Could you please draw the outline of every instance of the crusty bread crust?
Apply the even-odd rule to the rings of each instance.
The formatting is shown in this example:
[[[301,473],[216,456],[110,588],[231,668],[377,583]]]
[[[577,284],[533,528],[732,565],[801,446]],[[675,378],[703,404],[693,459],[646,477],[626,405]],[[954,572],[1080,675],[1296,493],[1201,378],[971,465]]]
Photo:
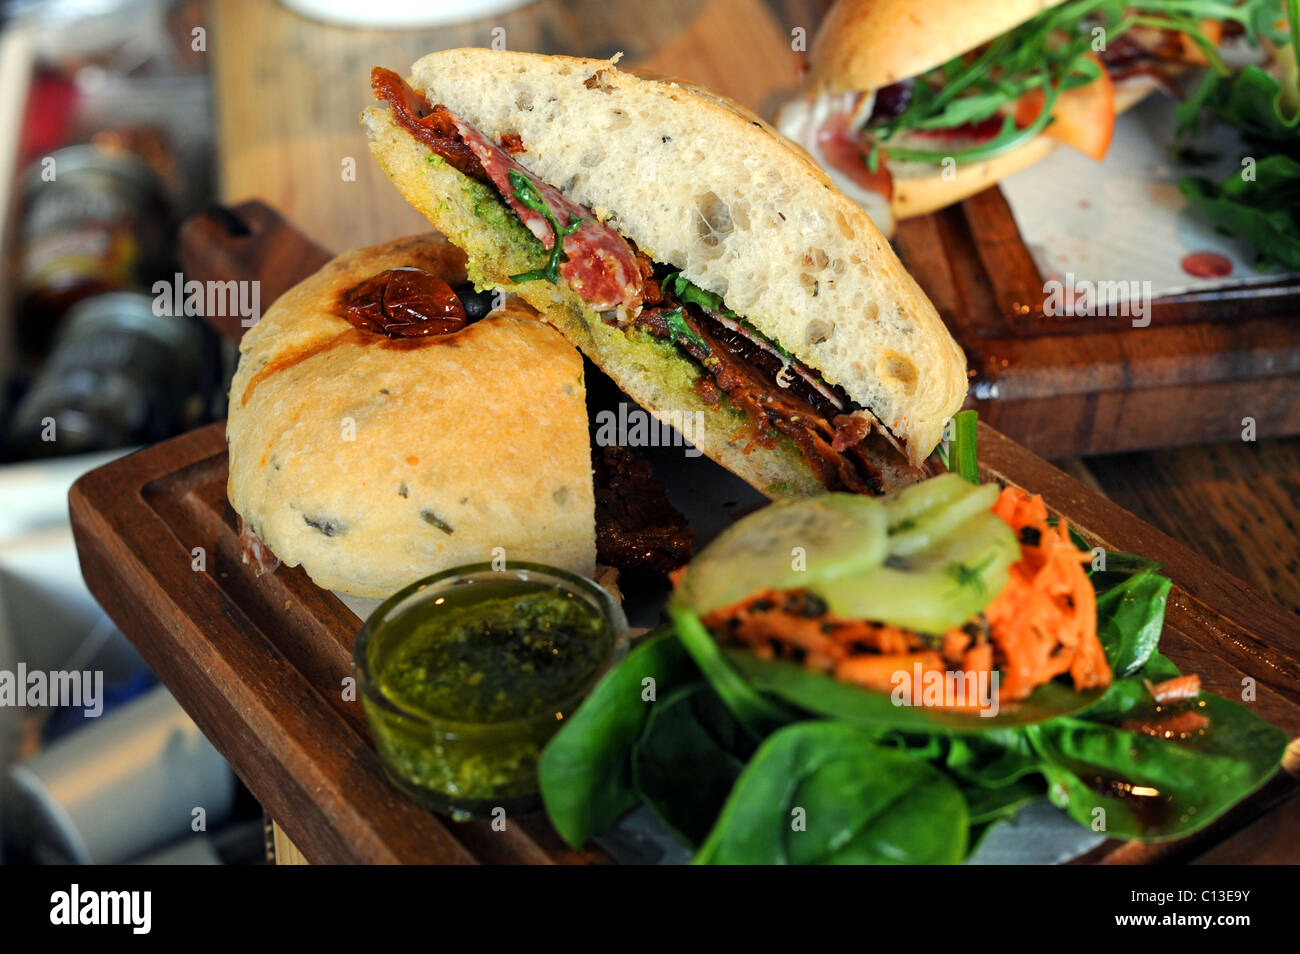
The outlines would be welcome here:
[[[904,441],[913,462],[921,462],[939,440],[944,421],[960,407],[966,391],[965,358],[933,308],[866,214],[836,190],[816,164],[763,122],[733,104],[675,82],[639,78],[603,61],[465,48],[431,54],[414,64],[411,82],[434,102],[443,103],[491,137],[518,135],[526,151],[517,157],[525,166],[628,236],[652,257],[681,269],[691,281],[719,295],[756,327],[869,408]]]
[[[425,575],[459,564],[492,560],[494,547],[503,547],[507,560],[534,560],[591,575],[595,561],[594,500],[582,360],[575,350],[522,303],[514,302],[459,332],[410,346],[355,329],[334,311],[339,293],[380,271],[406,265],[425,268],[454,282],[465,280],[464,254],[439,236],[419,236],[344,254],[280,297],[242,340],[240,362],[232,384],[227,435],[230,455],[229,500],[282,563],[301,566],[322,587],[360,596],[380,598]],[[258,376],[272,361],[279,370]]]
[[[824,18],[810,48],[808,83],[813,90],[835,92],[872,91],[925,72],[1012,29],[1062,0],[851,0],[838,0]]]
[[[896,218],[901,219],[923,215],[960,201],[1033,164],[1051,153],[1058,143],[1049,137],[1040,135],[1029,142],[1011,151],[987,160],[957,164],[952,179],[945,179],[934,166],[909,163],[908,171],[924,168],[924,174],[895,174],[891,207]]]

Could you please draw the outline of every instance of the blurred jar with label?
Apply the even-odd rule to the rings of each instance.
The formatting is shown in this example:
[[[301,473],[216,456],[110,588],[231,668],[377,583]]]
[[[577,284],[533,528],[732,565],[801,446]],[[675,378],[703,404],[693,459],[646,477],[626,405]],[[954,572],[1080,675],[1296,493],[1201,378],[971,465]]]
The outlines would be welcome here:
[[[32,163],[23,175],[24,211],[21,222],[15,324],[15,338],[20,351],[29,359],[43,357],[72,307],[83,300],[109,291],[144,290],[166,274],[173,228],[167,195],[160,180],[143,160],[126,152],[110,153],[88,144],[63,148]]]
[[[116,292],[84,300],[71,309],[49,358],[14,413],[9,440],[10,453],[19,458],[61,455],[156,442],[205,422],[209,416],[209,396],[219,384],[221,371],[214,332],[198,318],[155,314],[154,299],[142,293]]]

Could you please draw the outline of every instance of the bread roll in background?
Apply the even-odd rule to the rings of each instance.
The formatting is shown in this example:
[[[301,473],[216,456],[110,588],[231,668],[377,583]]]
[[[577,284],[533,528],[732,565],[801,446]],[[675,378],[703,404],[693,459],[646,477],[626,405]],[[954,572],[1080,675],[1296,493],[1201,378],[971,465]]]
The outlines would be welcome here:
[[[809,51],[809,71],[804,83],[815,92],[852,92],[878,89],[922,74],[1013,29],[1047,9],[1060,5],[1062,0],[906,0],[838,0],[822,19]]]
[[[235,511],[284,564],[301,566],[321,587],[364,597],[383,597],[418,578],[455,565],[491,560],[495,546],[504,548],[506,559],[543,562],[590,576],[595,564],[594,500],[582,360],[577,351],[517,300],[453,334],[397,340],[356,328],[339,313],[340,293],[387,269],[413,265],[455,283],[465,280],[464,254],[437,235],[408,238],[343,254],[278,299],[241,341],[239,365],[232,385],[227,433],[230,453],[229,499]]]
[[[823,18],[809,50],[808,69],[801,95],[782,108],[778,123],[782,130],[804,146],[818,131],[803,127],[803,116],[813,111],[802,104],[817,98],[876,91],[899,82],[921,76],[956,57],[976,49],[1063,2],[1059,0],[928,0],[923,4],[910,0],[838,0]],[[893,187],[886,211],[880,205],[885,199],[861,201],[875,207],[888,232],[893,233],[894,221],[926,214],[960,201],[1045,158],[1060,144],[1048,135],[1041,135],[998,156],[959,163],[946,173],[933,163],[887,161]],[[1120,114],[1138,103],[1159,86],[1149,77],[1137,75],[1115,85],[1115,111]]]

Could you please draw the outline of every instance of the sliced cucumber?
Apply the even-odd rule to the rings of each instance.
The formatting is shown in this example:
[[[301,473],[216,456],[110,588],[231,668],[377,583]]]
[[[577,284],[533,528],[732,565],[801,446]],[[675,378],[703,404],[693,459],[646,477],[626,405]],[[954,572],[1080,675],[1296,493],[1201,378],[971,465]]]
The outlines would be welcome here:
[[[673,597],[672,606],[701,615],[734,604],[765,590],[805,589],[821,597],[836,617],[880,621],[934,635],[961,625],[986,608],[1007,583],[1009,567],[1020,557],[1020,547],[1011,529],[991,511],[1000,490],[993,484],[975,486],[954,473],[929,480],[889,497],[876,499],[846,494],[782,500],[736,523],[694,558]]]
[[[905,522],[895,522],[893,509],[890,513],[890,530],[887,549],[890,556],[908,556],[920,553],[956,532],[972,517],[982,512],[989,512],[998,499],[999,489],[994,483],[976,487],[955,474],[949,474],[962,486],[943,503],[923,510],[911,508]],[[906,491],[902,495],[937,481],[928,481]]]
[[[961,625],[986,608],[1008,582],[1010,566],[1019,558],[1019,545],[1009,527],[989,510],[980,511],[955,527],[950,534],[930,546],[903,557],[893,557],[869,574],[832,580],[815,588],[835,616],[880,621],[930,634],[939,634]]]
[[[954,473],[947,473],[918,483],[880,499],[886,506],[891,535],[901,533],[922,519],[924,515],[934,513],[978,488]]]
[[[864,577],[883,562],[886,551],[887,523],[885,506],[877,499],[850,494],[834,493],[811,498],[781,500],[739,521],[716,538],[690,564],[672,599],[673,605],[701,615],[734,604],[762,590],[812,589],[820,592],[820,584],[843,576]]]

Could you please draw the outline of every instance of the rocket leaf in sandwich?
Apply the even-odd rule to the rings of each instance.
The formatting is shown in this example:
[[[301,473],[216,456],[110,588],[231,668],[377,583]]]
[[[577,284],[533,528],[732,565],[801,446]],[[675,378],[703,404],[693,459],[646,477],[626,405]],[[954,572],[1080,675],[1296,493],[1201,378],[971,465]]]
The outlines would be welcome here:
[[[513,190],[514,197],[525,207],[542,215],[552,230],[554,243],[548,257],[546,265],[541,268],[510,276],[510,281],[519,282],[543,280],[555,285],[559,279],[559,265],[568,260],[563,248],[564,238],[579,231],[584,220],[575,217],[562,227],[546,200],[525,176],[513,169],[508,172],[508,178]]]

